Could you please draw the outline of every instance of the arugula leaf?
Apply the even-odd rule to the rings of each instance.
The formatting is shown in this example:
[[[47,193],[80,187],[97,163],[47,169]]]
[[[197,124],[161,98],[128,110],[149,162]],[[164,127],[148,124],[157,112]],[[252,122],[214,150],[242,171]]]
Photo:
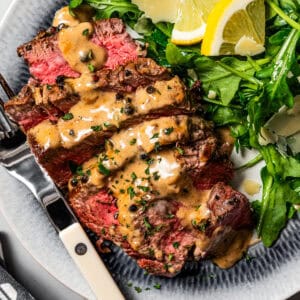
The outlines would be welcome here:
[[[270,247],[278,237],[281,231],[285,226],[287,221],[291,214],[287,207],[287,203],[300,203],[300,198],[298,194],[290,187],[289,183],[278,180],[271,176],[266,167],[261,170],[261,175],[263,183],[263,196],[260,215],[257,231],[263,242],[265,246]]]
[[[209,116],[211,120],[212,120],[217,124],[215,125],[222,126],[236,124],[242,124],[243,114],[242,116],[241,110],[233,109],[234,108],[224,107],[220,106],[215,108],[214,111],[209,112]]]
[[[70,0],[69,6],[72,10],[73,9],[81,5],[83,1],[84,0]]]
[[[157,63],[163,66],[168,67],[170,66],[166,58],[166,45],[167,47],[169,37],[156,26],[155,26],[150,35],[145,35],[143,41],[148,44],[147,52],[147,56],[154,59]]]
[[[202,56],[196,59],[194,63],[196,72],[200,79],[203,84],[203,88],[207,94],[210,89],[218,93],[219,98],[224,105],[228,105],[233,99],[239,89],[242,78],[225,69],[224,67],[217,62],[207,57]],[[251,77],[254,74],[255,70],[249,62],[240,60],[232,57],[222,58],[221,62],[226,65],[242,73],[243,72]]]
[[[97,10],[96,15],[96,19],[105,19],[115,17],[121,18],[129,23],[133,27],[134,23],[138,20],[142,13],[136,5],[132,3],[128,0],[84,0],[84,2],[88,4]],[[75,1],[77,0],[72,0]]]
[[[178,47],[172,43],[168,43],[166,49],[166,57],[169,63],[173,66],[179,66],[177,65],[188,67],[192,67],[193,65],[193,58],[199,54],[194,53],[190,53],[183,51]]]
[[[264,147],[261,147],[260,151],[263,156],[265,161],[266,161],[268,171],[272,176],[279,177],[285,180],[286,178],[290,177],[297,178],[295,177],[300,177],[300,163],[297,159],[290,156],[285,156],[277,151],[274,145],[268,145]]]
[[[276,106],[271,108],[273,112],[277,110],[284,104],[291,108],[294,103],[294,99],[292,94],[287,83],[287,75],[292,66],[295,62],[295,49],[298,41],[300,37],[300,32],[293,28],[281,48],[279,52],[272,63],[273,65],[273,72],[271,76],[271,81],[267,85],[267,91],[268,93],[270,106]]]

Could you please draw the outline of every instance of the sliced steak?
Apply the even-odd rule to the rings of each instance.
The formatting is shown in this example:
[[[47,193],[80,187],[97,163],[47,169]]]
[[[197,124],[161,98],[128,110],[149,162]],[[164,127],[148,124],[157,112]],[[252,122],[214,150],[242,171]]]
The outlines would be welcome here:
[[[207,138],[213,136],[213,128],[212,123],[205,120],[199,117],[193,117],[186,115],[162,117],[157,119],[146,121],[140,124],[124,129],[119,132],[114,134],[111,138],[106,140],[104,151],[97,156],[84,163],[82,167],[83,174],[92,174],[86,182],[81,183],[81,178],[82,174],[75,174],[71,182],[75,180],[77,189],[80,184],[92,184],[100,190],[107,182],[108,176],[118,171],[131,161],[141,156],[144,160],[149,159],[150,152],[157,152],[166,147],[171,147],[180,142],[181,143],[193,140],[196,144],[200,139],[204,142],[210,140]],[[103,169],[103,173],[99,173],[99,163]],[[192,169],[192,167],[186,163],[187,168]],[[197,168],[203,168],[205,163],[201,163],[203,164]],[[72,189],[72,184],[69,184],[69,188]],[[209,161],[209,156],[205,158]]]
[[[70,78],[74,78],[79,77],[80,74],[73,70],[70,67],[63,57],[58,45],[58,36],[57,29],[52,26],[49,30],[41,32],[31,41],[23,45],[18,48],[18,54],[23,57],[29,66],[30,72],[34,78],[38,79],[42,84],[54,84],[58,76],[64,76]],[[141,54],[139,46],[132,39],[127,32],[124,24],[121,19],[108,19],[96,21],[94,24],[94,33],[91,39],[96,45],[106,48],[107,54],[107,59],[105,67],[110,69],[136,59]]]
[[[152,87],[150,94],[148,87],[142,88],[138,88],[134,94],[126,94],[120,100],[117,93],[107,92],[103,92],[99,98],[90,103],[82,101],[73,106],[66,117],[61,119],[55,125],[49,121],[44,121],[35,127],[28,131],[28,140],[34,153],[42,165],[61,188],[66,184],[71,175],[71,170],[67,167],[70,161],[79,165],[99,151],[99,145],[103,144],[105,138],[109,137],[120,128],[126,128],[135,124],[141,123],[142,121],[154,119],[164,116],[193,113],[185,94],[185,88],[179,79],[175,77],[168,81],[157,81]],[[156,89],[153,93],[152,88]]]
[[[36,81],[32,80],[22,89],[16,97],[5,103],[5,109],[12,119],[22,126],[25,132],[42,121],[47,119],[56,120],[64,114],[69,111],[71,107],[81,100],[80,95],[74,90],[73,86],[76,81],[72,80],[65,81],[64,77],[60,77],[55,81],[58,83],[51,85],[47,84],[43,85],[39,85]],[[130,62],[123,66],[120,66],[114,70],[104,69],[98,71],[94,78],[94,88],[101,90],[119,92],[119,96],[122,97],[122,93],[134,92],[139,86],[145,86],[153,84],[159,80],[167,80],[171,79],[171,75],[167,69],[159,66],[152,60],[148,58],[139,58],[134,61]]]
[[[139,193],[139,187],[130,181],[124,185],[124,191],[121,190],[118,182],[124,176],[125,183],[128,176],[134,169],[138,180],[143,172],[139,173],[137,165],[133,163],[133,167],[127,169],[118,176],[114,176],[109,185],[112,190],[108,193],[106,189],[98,189],[90,185],[79,185],[71,191],[69,199],[72,207],[84,225],[95,232],[100,238],[100,242],[107,239],[122,247],[127,253],[137,260],[139,266],[146,269],[149,273],[157,275],[171,277],[179,273],[185,262],[190,258],[198,260],[202,258],[221,255],[220,249],[224,249],[223,243],[227,241],[226,248],[243,229],[252,229],[252,216],[249,203],[245,196],[223,183],[218,183],[214,185],[211,191],[198,191],[188,184],[188,171],[181,161],[184,173],[174,182],[175,186],[181,185],[185,189],[181,192],[175,189],[173,195],[156,195],[149,197],[152,191],[151,184],[149,191],[144,188],[148,185],[144,182],[143,192]],[[171,191],[170,182],[167,178],[160,177],[159,184],[168,183],[167,191]],[[150,157],[155,161],[159,161],[160,157],[167,158],[159,153]],[[155,162],[149,174],[152,178],[155,167]],[[161,168],[166,169],[165,164],[163,160]],[[163,176],[163,170],[158,175]],[[188,197],[191,192],[193,197]]]
[[[247,198],[222,182],[218,182],[219,177],[229,181],[232,174],[232,164],[226,157],[225,152],[220,156],[217,146],[225,143],[215,134],[211,123],[205,121],[195,122],[196,117],[192,117],[189,137],[182,140],[178,139],[175,148],[160,148],[156,152],[153,147],[148,148],[152,154],[144,150],[145,146],[138,140],[134,141],[142,148],[137,153],[133,145],[131,151],[119,147],[124,141],[122,132],[112,137],[106,145],[106,149],[101,156],[83,167],[80,175],[74,176],[70,183],[70,203],[82,223],[100,237],[99,244],[107,239],[122,247],[130,255],[137,260],[138,265],[152,274],[171,277],[179,273],[185,262],[191,258],[197,260],[212,256],[220,256],[240,234],[243,230],[252,228],[252,214]],[[160,141],[161,131],[151,131],[150,136],[154,133],[155,141]],[[118,156],[128,152],[128,157],[121,165]],[[228,163],[228,169],[223,175],[218,172]],[[166,128],[159,129],[169,129],[170,120],[162,120]],[[141,136],[146,137],[143,128],[136,127]],[[134,137],[128,129],[128,140]],[[169,133],[178,130],[174,126],[173,130],[163,131]],[[106,181],[102,180],[104,171]],[[90,168],[96,163],[96,169]],[[152,123],[146,124],[151,128]],[[184,124],[182,118],[180,124]]]

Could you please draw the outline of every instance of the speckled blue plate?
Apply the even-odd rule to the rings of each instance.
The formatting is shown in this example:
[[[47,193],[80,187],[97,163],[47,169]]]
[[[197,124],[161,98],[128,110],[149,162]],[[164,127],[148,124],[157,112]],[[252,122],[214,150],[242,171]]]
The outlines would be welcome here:
[[[280,239],[272,248],[268,249],[259,244],[251,248],[249,254],[254,259],[250,261],[242,260],[229,270],[221,270],[208,261],[200,263],[188,263],[182,273],[173,279],[166,279],[145,275],[143,270],[137,267],[134,261],[117,248],[113,249],[113,253],[106,255],[103,259],[128,299],[158,300],[163,299],[183,300],[194,299],[232,299],[279,300],[287,298],[300,290],[300,222],[299,218],[290,222],[282,234]],[[9,176],[6,171],[0,168],[0,209],[17,236],[25,247],[38,262],[51,274],[66,286],[88,299],[94,299],[93,295],[63,247],[54,230],[36,201],[26,188]],[[47,28],[50,24],[55,11],[67,2],[62,0],[15,0],[0,27],[0,70],[16,93],[27,80],[28,76],[28,71],[23,61],[17,57],[16,51],[17,46],[29,40],[42,28]],[[261,165],[248,171],[237,175],[238,180],[233,183],[239,189],[241,180],[246,177],[258,180]],[[242,161],[251,157],[254,153],[247,153],[245,157],[236,156],[232,159],[239,165]],[[134,286],[138,286],[144,289],[142,293],[136,293]],[[152,287],[157,283],[161,284],[161,290],[157,290]],[[133,283],[132,287],[127,286],[129,282]],[[146,291],[147,286],[152,289]]]

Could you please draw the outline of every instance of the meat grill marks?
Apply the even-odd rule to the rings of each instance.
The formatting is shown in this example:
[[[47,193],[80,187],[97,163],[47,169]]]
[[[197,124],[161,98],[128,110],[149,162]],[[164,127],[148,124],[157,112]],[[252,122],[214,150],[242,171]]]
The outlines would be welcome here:
[[[58,76],[64,76],[70,78],[74,78],[79,77],[80,74],[71,69],[63,57],[58,45],[58,28],[51,27],[46,31],[42,31],[31,41],[19,47],[17,51],[19,56],[23,57],[29,66],[30,72],[34,78],[45,84],[54,84]],[[94,27],[94,33],[91,39],[96,45],[104,47],[107,50],[108,56],[105,66],[110,69],[114,68],[119,65],[125,64],[126,62],[134,60],[140,55],[145,55],[145,51],[141,51],[139,45],[134,42],[126,31],[124,23],[119,19],[113,19],[100,20],[93,23]]]
[[[5,109],[12,119],[21,125],[25,132],[42,121],[49,119],[54,121],[69,111],[71,107],[80,101],[80,97],[72,87],[72,80],[66,80],[61,76],[56,79],[56,84],[48,85],[50,84],[40,85],[36,81],[31,79],[27,85],[26,84],[16,97],[11,99],[5,103]],[[121,98],[122,93],[134,92],[138,87],[150,85],[159,80],[167,80],[171,79],[171,75],[167,69],[159,66],[152,60],[148,58],[137,58],[134,62],[130,62],[113,70],[103,69],[95,73],[94,80],[94,88],[105,91],[113,91],[118,92]]]

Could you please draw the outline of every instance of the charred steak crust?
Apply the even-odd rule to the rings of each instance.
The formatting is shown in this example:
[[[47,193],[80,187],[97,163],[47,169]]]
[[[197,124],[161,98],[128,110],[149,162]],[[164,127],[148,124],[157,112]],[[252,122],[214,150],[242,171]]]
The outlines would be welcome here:
[[[79,96],[73,93],[71,89],[67,87],[62,88],[57,85],[52,86],[48,85],[36,86],[31,84],[27,84],[22,89],[17,96],[5,103],[5,109],[7,113],[15,122],[19,123],[25,132],[43,121],[48,119],[52,121],[55,121],[64,114],[68,112],[71,107],[79,101]]]
[[[230,186],[218,183],[212,188],[208,202],[208,208],[212,211],[212,215],[211,219],[212,223],[209,231],[219,226],[229,226],[233,229],[238,230],[247,227],[251,227],[253,224],[251,209],[250,204],[247,198],[242,194],[234,190]]]
[[[58,29],[53,27],[52,27],[45,31],[41,31],[33,40],[18,47],[17,52],[19,56],[23,57],[29,66],[30,72],[35,78],[46,84],[54,84],[58,76],[64,76],[70,78],[74,78],[79,77],[80,74],[73,70],[64,59],[58,45]],[[93,23],[94,27],[94,33],[91,39],[96,45],[106,48],[108,54],[108,58],[105,67],[112,69],[119,65],[135,59],[139,56],[145,56],[146,52],[141,50],[139,46],[129,35],[126,30],[125,24],[119,19],[113,18],[111,19],[100,20]]]
[[[116,69],[112,70],[105,69],[101,70],[96,73],[98,80],[97,84],[100,88],[104,90],[108,90],[120,92],[130,92],[135,91],[138,87],[142,86],[146,86],[156,81],[165,80],[169,80],[172,76],[170,72],[165,68],[158,65],[151,59],[147,58],[139,58],[124,65],[118,66]]]

